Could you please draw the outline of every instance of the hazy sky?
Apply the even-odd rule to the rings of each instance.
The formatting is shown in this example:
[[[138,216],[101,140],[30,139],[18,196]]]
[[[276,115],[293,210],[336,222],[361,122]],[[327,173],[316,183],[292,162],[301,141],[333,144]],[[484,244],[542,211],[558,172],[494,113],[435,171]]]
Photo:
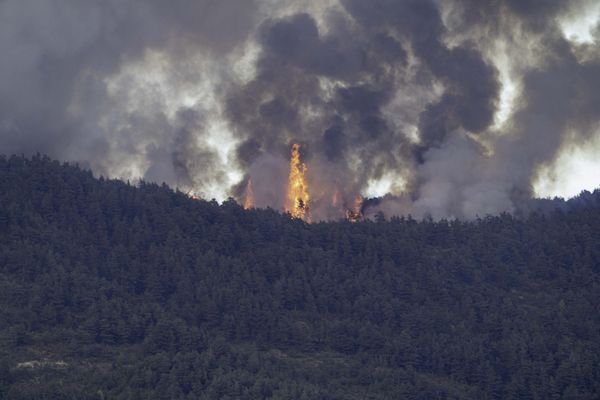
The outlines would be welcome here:
[[[331,197],[337,192],[349,207],[356,195],[385,197],[375,208],[393,214],[432,215],[436,217],[466,217],[514,210],[522,200],[537,196],[570,196],[600,186],[600,5],[599,1],[511,0],[293,0],[0,0],[0,154],[43,152],[58,159],[78,161],[99,175],[164,182],[205,197],[223,199],[230,195],[242,200],[246,181],[252,177],[257,206],[283,207],[290,144],[301,142],[316,218],[336,218],[341,211],[331,207]]]

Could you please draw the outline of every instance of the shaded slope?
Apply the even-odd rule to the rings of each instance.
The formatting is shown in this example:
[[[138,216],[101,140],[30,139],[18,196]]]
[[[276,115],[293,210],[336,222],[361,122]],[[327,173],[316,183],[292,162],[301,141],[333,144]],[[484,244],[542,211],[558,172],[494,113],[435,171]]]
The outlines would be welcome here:
[[[320,398],[329,399],[370,398],[477,399],[516,398],[597,398],[600,378],[600,193],[582,195],[579,207],[520,220],[507,215],[470,222],[419,222],[408,219],[351,224],[346,222],[308,225],[267,210],[246,211],[232,201],[223,203],[197,201],[166,187],[144,183],[135,187],[119,181],[96,179],[88,172],[41,157],[0,159],[0,397],[11,398],[243,398]]]

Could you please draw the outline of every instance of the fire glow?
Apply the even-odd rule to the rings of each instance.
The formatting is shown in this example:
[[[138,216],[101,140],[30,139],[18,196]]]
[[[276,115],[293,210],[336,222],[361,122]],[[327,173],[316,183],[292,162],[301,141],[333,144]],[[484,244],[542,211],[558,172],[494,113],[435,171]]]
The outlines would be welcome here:
[[[245,194],[244,209],[249,209],[254,208],[254,197],[251,178],[249,179],[248,180],[247,185],[245,190]]]
[[[300,159],[300,144],[293,144],[290,162],[290,169],[289,174],[287,194],[286,211],[290,213],[292,217],[302,219],[310,223],[309,207],[310,203],[308,188],[305,176],[307,171],[307,166]]]
[[[303,158],[303,145],[294,142],[290,147],[289,158],[287,162],[280,159],[275,163],[268,165],[274,172],[269,176],[248,176],[238,193],[238,198],[243,208],[247,210],[275,204],[277,209],[286,213],[290,218],[303,220],[308,223],[330,220],[346,220],[353,223],[364,220],[364,199],[354,187],[344,188],[336,177],[328,176],[324,177],[320,175],[322,165],[317,162],[309,166]]]
[[[346,211],[346,219],[351,222],[353,223],[357,222],[362,219],[363,215],[362,214],[362,207],[364,199],[361,195],[358,195],[355,200],[353,208]]]

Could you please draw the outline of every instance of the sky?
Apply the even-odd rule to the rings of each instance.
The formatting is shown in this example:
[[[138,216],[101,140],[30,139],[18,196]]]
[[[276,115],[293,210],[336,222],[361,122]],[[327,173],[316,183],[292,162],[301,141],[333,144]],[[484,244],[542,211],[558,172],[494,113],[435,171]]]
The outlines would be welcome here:
[[[102,176],[161,182],[204,198],[222,200],[232,196],[243,204],[247,182],[251,178],[256,206],[283,209],[291,144],[300,143],[311,196],[311,212],[316,220],[342,218],[357,196],[378,199],[369,203],[369,213],[464,218],[515,211],[535,197],[572,196],[600,185],[600,3],[592,0],[443,0],[86,0],[0,0],[0,155],[44,153],[56,159],[76,162]]]

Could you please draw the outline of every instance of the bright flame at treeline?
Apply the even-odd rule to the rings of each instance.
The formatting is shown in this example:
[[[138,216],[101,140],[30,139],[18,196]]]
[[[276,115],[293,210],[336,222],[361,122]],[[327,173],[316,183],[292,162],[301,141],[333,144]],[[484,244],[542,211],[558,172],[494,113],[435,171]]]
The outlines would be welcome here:
[[[311,202],[308,183],[306,177],[308,169],[307,165],[301,160],[300,150],[301,146],[293,143],[291,151],[286,197],[285,211],[295,218],[301,219],[307,222],[311,222],[310,208]],[[364,200],[362,196],[358,195],[355,200],[353,207],[345,211],[345,219],[353,223],[359,221],[363,218],[362,207]],[[244,195],[244,201],[243,208],[250,209],[255,207],[253,187],[251,178],[249,178],[246,184]],[[342,196],[337,188],[331,199],[331,203],[332,207],[336,208],[340,207],[340,197]]]
[[[293,144],[290,162],[290,166],[287,193],[286,211],[290,213],[292,217],[302,219],[310,223],[310,216],[309,212],[310,206],[310,197],[308,191],[308,187],[305,176],[308,168],[300,159],[300,144]]]
[[[244,208],[246,209],[250,209],[254,207],[254,196],[252,186],[252,181],[249,177],[248,182],[245,191],[245,195]]]
[[[361,195],[358,195],[355,200],[354,206],[351,210],[347,210],[346,213],[346,219],[351,222],[358,222],[362,217],[362,207],[364,199]]]

